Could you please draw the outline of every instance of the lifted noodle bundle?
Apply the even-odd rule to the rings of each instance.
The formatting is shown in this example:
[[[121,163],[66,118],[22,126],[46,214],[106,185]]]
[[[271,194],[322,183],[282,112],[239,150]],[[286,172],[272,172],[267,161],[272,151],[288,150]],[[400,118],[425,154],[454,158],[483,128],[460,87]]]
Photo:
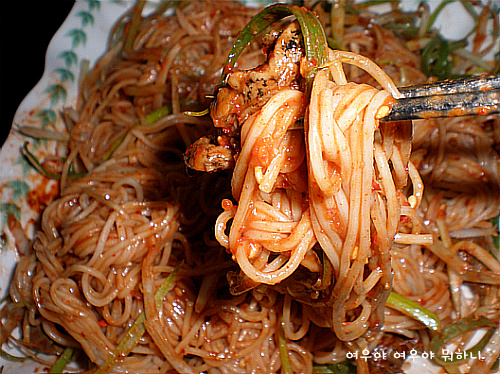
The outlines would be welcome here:
[[[347,341],[354,340],[383,321],[383,307],[391,287],[391,266],[389,250],[398,228],[401,203],[407,203],[400,191],[407,181],[411,134],[407,124],[379,126],[379,119],[389,112],[394,99],[399,93],[388,76],[370,60],[356,54],[329,50],[329,64],[316,73],[310,95],[290,86],[278,91],[259,109],[241,123],[241,150],[236,159],[232,183],[233,196],[237,202],[237,207],[226,201],[226,210],[219,218],[216,228],[218,241],[230,250],[243,273],[232,278],[232,291],[238,293],[261,284],[272,285],[316,310],[314,320],[320,326],[333,328],[338,338]],[[348,82],[341,67],[344,61],[366,69],[385,89],[380,90],[368,85]],[[232,222],[228,236],[224,231],[230,218]],[[295,123],[304,118],[303,129]],[[220,94],[223,103],[226,96]]]

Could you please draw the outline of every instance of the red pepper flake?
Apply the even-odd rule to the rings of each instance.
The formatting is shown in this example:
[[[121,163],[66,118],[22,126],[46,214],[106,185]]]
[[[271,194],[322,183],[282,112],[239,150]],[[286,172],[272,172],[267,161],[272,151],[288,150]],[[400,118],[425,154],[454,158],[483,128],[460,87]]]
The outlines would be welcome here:
[[[99,322],[98,320],[98,324],[101,328],[103,327],[107,327],[108,323],[104,320],[100,320]]]
[[[225,71],[228,75],[233,69],[233,68],[230,64],[226,64],[224,67],[224,73]]]
[[[400,218],[400,222],[403,223],[407,223],[407,224],[411,223],[411,218],[405,215],[401,215]]]
[[[481,107],[477,110],[478,114],[484,116],[488,114],[492,110],[488,107],[486,106],[482,106],[484,107]]]

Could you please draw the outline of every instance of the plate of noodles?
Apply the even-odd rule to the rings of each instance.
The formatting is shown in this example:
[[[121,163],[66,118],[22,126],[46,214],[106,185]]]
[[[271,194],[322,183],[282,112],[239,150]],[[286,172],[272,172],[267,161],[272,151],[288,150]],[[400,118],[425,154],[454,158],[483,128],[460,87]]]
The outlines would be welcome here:
[[[446,1],[304,1],[298,6],[292,3],[209,1],[86,1],[78,1],[49,45],[44,75],[18,108],[9,137],[0,152],[0,222],[2,229],[0,258],[2,373],[64,372],[109,373],[497,373],[500,350],[500,260],[497,225],[500,212],[500,120],[497,115],[393,122],[380,121],[400,95],[398,87],[465,76],[500,72],[498,2]]]

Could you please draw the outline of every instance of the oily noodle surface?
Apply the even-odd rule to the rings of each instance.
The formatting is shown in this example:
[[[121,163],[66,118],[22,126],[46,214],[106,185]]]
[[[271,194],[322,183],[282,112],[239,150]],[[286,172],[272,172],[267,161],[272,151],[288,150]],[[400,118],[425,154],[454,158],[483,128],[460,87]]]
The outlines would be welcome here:
[[[332,327],[339,339],[349,341],[360,337],[370,326],[370,319],[382,319],[383,302],[391,285],[390,247],[398,226],[402,196],[400,190],[406,183],[410,137],[395,143],[394,134],[385,137],[379,126],[378,118],[380,111],[388,110],[393,100],[390,90],[397,96],[398,92],[388,76],[375,65],[359,55],[331,51],[330,71],[320,70],[314,81],[309,103],[302,92],[291,89],[284,89],[270,99],[266,105],[242,125],[242,150],[238,157],[233,176],[233,195],[239,203],[219,217],[218,240],[230,249],[244,274],[254,282],[268,284],[277,284],[290,277],[301,264],[311,272],[321,271],[320,257],[331,264],[333,277],[328,310],[324,323]],[[340,63],[341,58],[353,59],[355,64],[369,66],[369,70],[388,90],[378,90],[368,85],[348,83]],[[306,117],[305,130],[288,129],[304,113]],[[225,222],[232,218],[229,236],[224,235]]]

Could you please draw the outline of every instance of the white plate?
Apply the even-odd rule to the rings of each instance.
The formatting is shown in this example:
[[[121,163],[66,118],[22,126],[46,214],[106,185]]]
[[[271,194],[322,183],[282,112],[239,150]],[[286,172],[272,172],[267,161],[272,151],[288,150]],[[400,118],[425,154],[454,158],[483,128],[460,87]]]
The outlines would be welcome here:
[[[78,79],[82,61],[88,60],[91,67],[106,49],[109,31],[114,23],[131,5],[132,1],[112,0],[103,1],[88,0],[76,2],[69,15],[55,35],[48,48],[44,73],[41,79],[20,105],[14,118],[14,123],[64,131],[64,125],[59,115],[60,110],[64,107],[75,105]],[[34,225],[45,203],[58,193],[58,184],[54,181],[49,182],[33,169],[22,156],[20,151],[24,142],[29,141],[31,151],[37,155],[53,154],[56,150],[54,142],[41,142],[21,135],[13,128],[0,152],[0,225],[5,233],[0,240],[0,297],[5,296],[8,291],[9,283],[17,259],[12,237],[5,228],[7,214],[15,214],[29,234],[33,235]],[[472,20],[457,3],[447,6],[437,20],[438,28],[449,38],[460,38],[472,28]],[[0,359],[3,374],[43,372],[44,367],[30,361],[21,363]],[[415,9],[420,0],[404,0],[404,9]],[[421,367],[416,372],[431,372],[428,363],[423,363],[424,368],[420,365],[411,365]],[[432,9],[441,0],[429,0]],[[461,22],[448,22],[453,17]],[[268,0],[253,1],[262,4]],[[493,1],[500,6],[500,0]]]

